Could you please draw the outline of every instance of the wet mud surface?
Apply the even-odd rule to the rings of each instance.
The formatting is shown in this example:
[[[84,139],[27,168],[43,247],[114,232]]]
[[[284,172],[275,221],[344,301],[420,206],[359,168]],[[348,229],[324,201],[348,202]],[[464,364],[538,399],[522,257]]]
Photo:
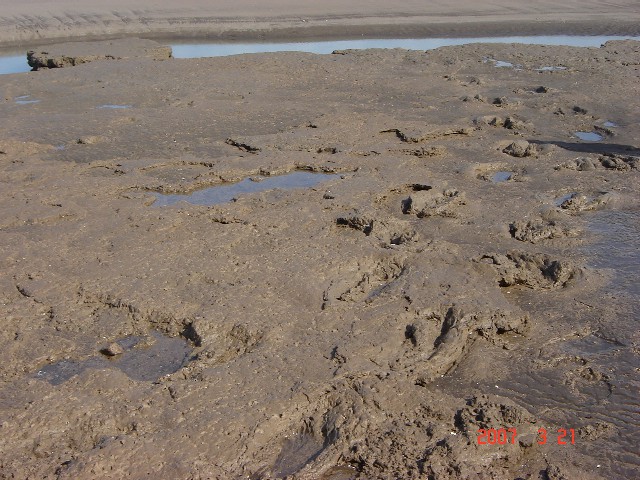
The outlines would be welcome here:
[[[0,240],[4,254],[0,259],[0,352],[0,477],[5,478],[130,478],[467,479],[627,479],[640,474],[638,279],[640,125],[638,121],[640,45],[630,41],[589,48],[470,44],[425,52],[397,50],[342,51],[332,55],[289,53],[185,60],[142,57],[106,59],[0,78],[0,142]],[[159,195],[179,196],[300,174],[324,176],[318,184],[245,192],[226,203],[157,205]],[[510,431],[506,441],[479,444],[479,430]],[[597,132],[602,141],[579,140],[574,132]],[[497,68],[487,57],[518,66]],[[539,443],[541,427],[548,441]]]

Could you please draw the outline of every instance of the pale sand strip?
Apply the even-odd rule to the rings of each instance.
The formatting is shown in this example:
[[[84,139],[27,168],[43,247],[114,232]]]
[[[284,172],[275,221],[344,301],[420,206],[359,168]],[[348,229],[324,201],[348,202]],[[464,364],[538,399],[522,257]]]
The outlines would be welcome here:
[[[147,37],[189,37],[270,39],[375,36],[412,36],[548,34],[553,33],[580,34],[640,34],[640,3],[636,0],[612,2],[593,0],[566,2],[551,1],[499,0],[480,2],[472,0],[433,1],[415,0],[391,2],[385,0],[302,2],[295,0],[252,1],[248,0],[186,0],[176,3],[147,0],[132,3],[124,0],[28,0],[17,2],[13,0],[0,0],[0,44],[5,46],[44,43],[52,40],[102,38],[135,35]]]

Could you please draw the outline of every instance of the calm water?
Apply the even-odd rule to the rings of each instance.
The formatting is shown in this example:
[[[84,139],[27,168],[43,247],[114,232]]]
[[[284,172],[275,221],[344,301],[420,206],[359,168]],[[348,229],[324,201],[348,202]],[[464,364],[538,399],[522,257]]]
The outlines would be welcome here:
[[[199,190],[189,194],[165,194],[155,193],[156,199],[152,206],[170,206],[183,201],[195,205],[212,205],[229,202],[243,195],[277,189],[285,190],[303,188],[310,188],[337,176],[333,174],[325,174],[301,171],[272,177],[258,177],[248,178],[236,183],[219,185]]]
[[[460,45],[475,43],[511,43],[572,46],[581,47],[597,47],[609,40],[640,39],[638,36],[582,36],[555,35],[551,36],[528,36],[444,38],[402,39],[376,39],[342,40],[311,42],[267,43],[171,43],[174,57],[179,58],[196,58],[224,56],[248,53],[274,52],[285,51],[297,51],[321,54],[329,54],[335,50],[348,49],[391,48],[401,48],[415,50],[429,50],[445,46]],[[4,54],[0,53],[0,74],[21,73],[30,71],[26,58],[26,53],[18,54],[15,50]]]
[[[195,43],[187,44],[179,43],[171,44],[175,58],[196,58],[222,56],[249,53],[288,51],[299,51],[320,54],[329,54],[335,50],[350,49],[391,48],[399,48],[415,50],[429,50],[445,46],[461,45],[473,43],[512,43],[550,45],[560,45],[582,47],[598,47],[609,40],[640,39],[640,37],[626,36],[579,36],[556,35],[552,36],[527,36],[493,37],[443,38],[403,39],[373,39],[309,42],[283,43],[237,43],[233,44],[213,43]]]

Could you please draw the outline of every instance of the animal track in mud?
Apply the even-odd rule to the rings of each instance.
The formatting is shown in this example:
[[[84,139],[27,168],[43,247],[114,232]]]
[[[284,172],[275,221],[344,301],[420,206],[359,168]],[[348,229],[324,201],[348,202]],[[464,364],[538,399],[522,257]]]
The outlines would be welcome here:
[[[502,152],[514,157],[519,157],[517,158],[535,156],[537,155],[537,148],[535,144],[532,144],[525,140],[518,140],[511,143],[502,150]]]
[[[609,170],[623,171],[638,170],[640,165],[640,157],[618,155],[614,154],[602,155],[596,160],[587,157],[583,157],[572,160],[556,166],[554,170],[559,170],[564,169],[580,171],[592,171],[601,168]]]
[[[434,189],[414,189],[414,192],[406,199],[402,203],[402,213],[407,214],[415,214],[418,218],[422,218],[435,216],[444,217],[455,218],[459,215],[457,211],[460,206],[466,205],[464,194],[456,189],[446,189],[442,190]]]
[[[560,209],[570,214],[576,214],[585,211],[591,211],[600,209],[612,202],[617,198],[616,194],[609,192],[596,192],[596,193],[589,195],[577,193],[572,193],[564,196],[557,200],[557,204]]]
[[[480,336],[491,342],[505,345],[501,336],[508,333],[522,335],[527,332],[529,320],[525,313],[498,311],[490,312],[474,312],[466,313],[458,307],[449,307],[444,314],[436,311],[428,312],[406,327],[405,336],[410,347],[397,362],[394,368],[407,370],[415,377],[415,384],[425,386],[438,377],[446,374],[453,370],[463,357],[471,342]]]
[[[395,219],[390,217],[377,220],[373,214],[360,213],[358,209],[336,218],[336,225],[353,229],[362,232],[367,236],[371,236],[379,241],[383,247],[399,246],[420,240],[419,239],[419,234],[406,222]]]
[[[564,288],[582,274],[582,270],[565,260],[552,260],[548,255],[513,251],[506,254],[497,254],[485,255],[478,261],[491,264],[499,275],[499,286],[506,287],[520,285],[535,289]]]
[[[508,116],[505,118],[499,116],[489,115],[485,116],[477,117],[474,121],[475,124],[480,127],[486,125],[494,127],[502,127],[509,130],[514,130],[519,131],[533,128],[531,124],[514,116]]]
[[[509,225],[509,231],[512,238],[523,242],[536,243],[543,240],[563,237],[571,235],[572,231],[559,225],[556,221],[552,220],[535,219],[537,220],[519,221],[514,222]]]
[[[329,287],[324,291],[322,308],[325,309],[339,302],[357,302],[370,300],[376,297],[401,277],[405,269],[403,261],[392,258],[385,260],[376,262],[369,268],[363,267],[359,264],[356,270],[349,269],[339,276],[340,279],[331,281]]]
[[[259,345],[264,336],[262,331],[241,323],[235,323],[231,325],[221,325],[204,318],[182,318],[169,311],[149,306],[143,307],[132,302],[115,297],[107,293],[93,294],[81,289],[81,295],[85,304],[93,305],[95,309],[94,315],[105,309],[109,310],[113,309],[124,312],[136,326],[137,330],[146,331],[150,328],[167,334],[171,336],[180,336],[188,340],[201,349],[197,354],[199,366],[203,368],[207,365],[225,363],[244,354],[249,353]],[[192,370],[199,368],[191,365],[187,369]]]

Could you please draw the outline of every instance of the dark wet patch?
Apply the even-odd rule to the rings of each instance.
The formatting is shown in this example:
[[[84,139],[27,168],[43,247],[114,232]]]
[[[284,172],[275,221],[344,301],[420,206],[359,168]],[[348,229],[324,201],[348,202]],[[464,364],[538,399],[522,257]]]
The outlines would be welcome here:
[[[277,478],[282,478],[296,473],[313,461],[321,454],[325,447],[323,441],[306,432],[303,432],[286,439],[283,445],[280,453],[274,465],[274,472]]]
[[[603,136],[595,132],[585,132],[579,131],[574,133],[575,136],[584,141],[595,142],[601,141],[605,138]]]
[[[358,477],[358,473],[356,469],[352,467],[348,466],[334,466],[329,469],[322,475],[321,480],[354,480]]]
[[[157,332],[152,332],[150,337],[129,336],[114,342],[122,349],[123,353],[109,359],[105,354],[88,358],[82,361],[64,360],[42,367],[35,375],[36,378],[43,379],[54,385],[59,385],[88,369],[95,369],[102,370],[110,368],[116,368],[122,371],[133,380],[142,381],[155,381],[161,377],[176,372],[188,362],[191,349],[188,343],[184,339],[164,336]]]
[[[592,266],[599,268],[607,268],[615,272],[615,280],[611,288],[640,297],[640,211],[602,211],[592,217],[590,224],[591,228],[598,236],[598,241],[593,245],[589,249]]]
[[[157,199],[153,206],[170,206],[182,201],[197,205],[212,205],[231,202],[241,195],[266,191],[276,189],[283,189],[287,190],[312,187],[337,176],[333,174],[326,174],[298,171],[289,174],[271,177],[251,177],[236,183],[211,187],[185,195],[175,194],[163,194],[155,193]]]

